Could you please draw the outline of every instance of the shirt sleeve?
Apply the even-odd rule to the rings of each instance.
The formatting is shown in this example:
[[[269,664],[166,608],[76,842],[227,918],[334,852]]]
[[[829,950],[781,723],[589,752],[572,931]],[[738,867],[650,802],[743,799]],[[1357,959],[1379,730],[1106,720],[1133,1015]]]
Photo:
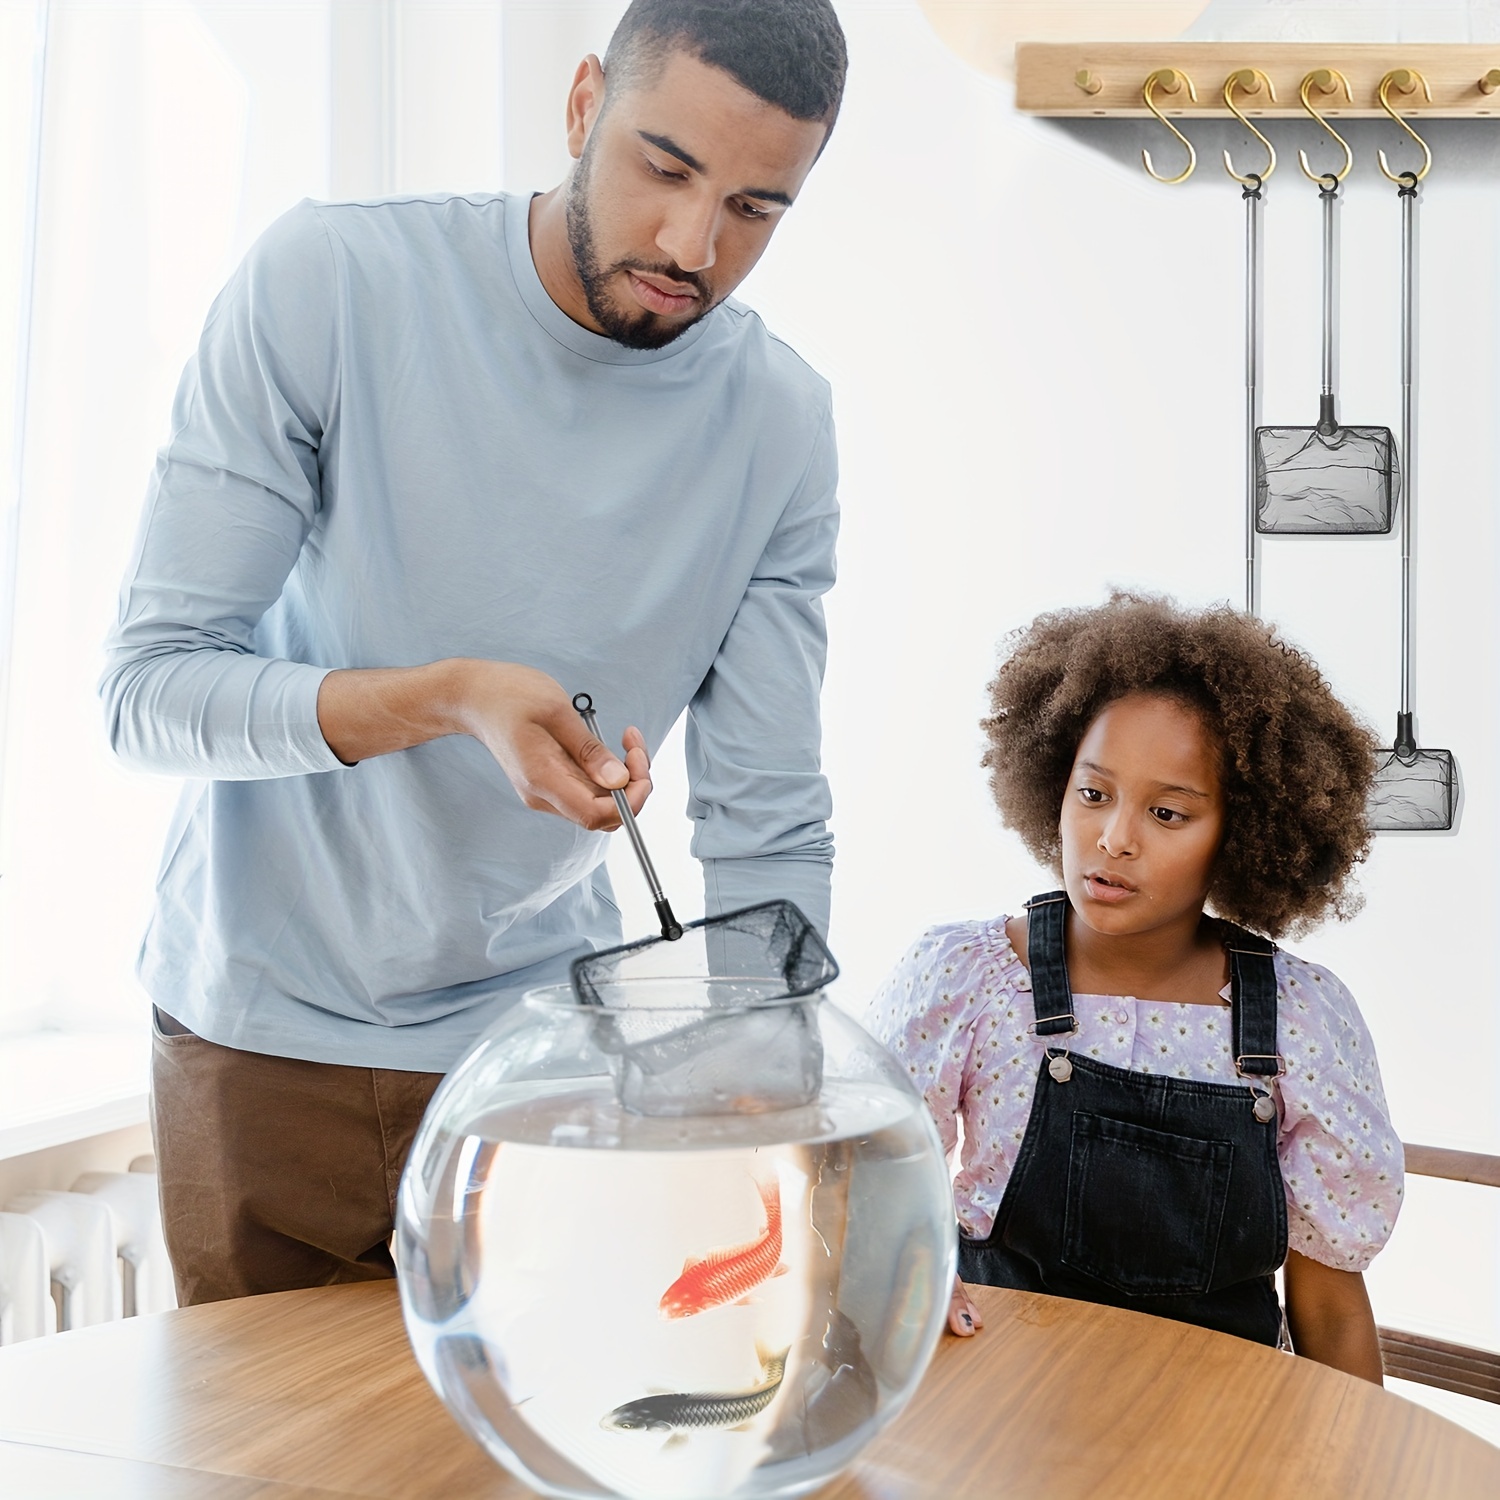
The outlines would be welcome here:
[[[340,766],[319,730],[315,701],[326,667],[256,654],[255,632],[263,615],[279,598],[320,506],[319,447],[336,402],[338,379],[334,274],[330,245],[315,206],[304,203],[277,221],[256,244],[211,308],[198,349],[184,372],[174,405],[170,436],[155,465],[133,556],[122,587],[117,622],[107,640],[100,690],[111,746],[135,769],[214,779],[259,779],[333,770]]]
[[[865,1025],[905,1070],[922,1096],[936,1124],[945,1154],[951,1156],[958,1139],[957,1124],[964,1101],[971,1048],[975,989],[959,971],[951,929],[933,928],[924,933],[901,959],[871,1000]]]
[[[1283,1113],[1278,1153],[1288,1205],[1289,1248],[1333,1269],[1364,1272],[1391,1235],[1402,1202],[1404,1174],[1402,1145],[1389,1117],[1372,1039],[1352,995],[1326,968],[1289,959],[1281,989],[1280,1044],[1287,1068],[1281,1082]]]
[[[826,631],[821,597],[834,583],[838,523],[836,450],[830,412],[819,429],[804,474],[762,556],[711,669],[690,704],[686,729],[686,754],[690,791],[687,811],[695,824],[691,852],[704,863],[705,907],[710,915],[777,898],[792,899],[823,933],[828,929],[833,848],[828,826],[832,799],[821,769],[820,695],[826,658]]]

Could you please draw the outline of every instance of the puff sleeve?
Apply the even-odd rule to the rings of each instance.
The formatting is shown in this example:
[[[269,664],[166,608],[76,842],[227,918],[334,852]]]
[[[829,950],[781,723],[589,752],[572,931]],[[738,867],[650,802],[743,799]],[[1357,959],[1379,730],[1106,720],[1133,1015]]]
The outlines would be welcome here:
[[[1391,1235],[1403,1199],[1403,1149],[1389,1116],[1372,1039],[1353,997],[1331,971],[1288,957],[1281,985],[1280,1045],[1287,1066],[1280,1088],[1283,1109],[1278,1155],[1287,1197],[1289,1248],[1336,1270],[1363,1272]]]

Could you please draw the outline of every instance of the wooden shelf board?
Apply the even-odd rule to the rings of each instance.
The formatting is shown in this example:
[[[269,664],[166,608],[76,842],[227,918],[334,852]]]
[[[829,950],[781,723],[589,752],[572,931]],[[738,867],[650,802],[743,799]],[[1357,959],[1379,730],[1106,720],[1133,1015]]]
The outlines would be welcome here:
[[[1016,105],[1020,111],[1055,117],[1150,117],[1142,98],[1142,86],[1153,71],[1172,66],[1189,75],[1198,91],[1198,102],[1157,91],[1156,101],[1170,117],[1230,117],[1222,99],[1225,80],[1239,68],[1258,67],[1270,78],[1277,97],[1272,105],[1238,92],[1237,103],[1251,118],[1306,118],[1299,101],[1300,84],[1307,73],[1323,68],[1339,68],[1351,83],[1352,104],[1340,94],[1313,95],[1313,102],[1330,118],[1385,118],[1376,97],[1380,82],[1392,69],[1409,68],[1422,72],[1433,92],[1430,104],[1419,91],[1391,98],[1403,115],[1416,119],[1451,118],[1500,118],[1500,92],[1485,94],[1478,81],[1500,65],[1500,44],[1375,44],[1242,42],[1074,43],[1022,42],[1016,51]],[[1091,96],[1075,80],[1085,70],[1102,84]]]

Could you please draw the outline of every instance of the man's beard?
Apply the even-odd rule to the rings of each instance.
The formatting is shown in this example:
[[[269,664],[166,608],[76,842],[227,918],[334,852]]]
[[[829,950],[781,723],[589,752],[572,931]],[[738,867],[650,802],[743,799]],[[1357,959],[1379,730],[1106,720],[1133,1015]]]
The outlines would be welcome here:
[[[566,199],[566,224],[569,243],[589,311],[607,336],[626,347],[644,350],[660,349],[678,338],[712,309],[711,290],[699,274],[685,272],[673,264],[653,264],[636,260],[621,260],[607,267],[600,266],[586,194],[589,177],[589,150],[587,145],[569,184]],[[615,276],[628,269],[663,276],[692,287],[699,293],[699,312],[685,321],[668,322],[644,307],[628,313],[611,295],[606,284]]]

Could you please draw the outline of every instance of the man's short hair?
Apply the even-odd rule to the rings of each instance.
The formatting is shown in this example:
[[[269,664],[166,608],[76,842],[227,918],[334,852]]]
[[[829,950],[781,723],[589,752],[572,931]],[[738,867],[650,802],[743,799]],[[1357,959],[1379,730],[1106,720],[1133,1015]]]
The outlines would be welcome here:
[[[671,51],[680,49],[727,73],[748,91],[798,120],[822,120],[831,129],[840,107],[847,67],[845,37],[830,0],[633,0],[611,38],[604,62],[605,77],[616,87],[638,85],[653,77]]]

